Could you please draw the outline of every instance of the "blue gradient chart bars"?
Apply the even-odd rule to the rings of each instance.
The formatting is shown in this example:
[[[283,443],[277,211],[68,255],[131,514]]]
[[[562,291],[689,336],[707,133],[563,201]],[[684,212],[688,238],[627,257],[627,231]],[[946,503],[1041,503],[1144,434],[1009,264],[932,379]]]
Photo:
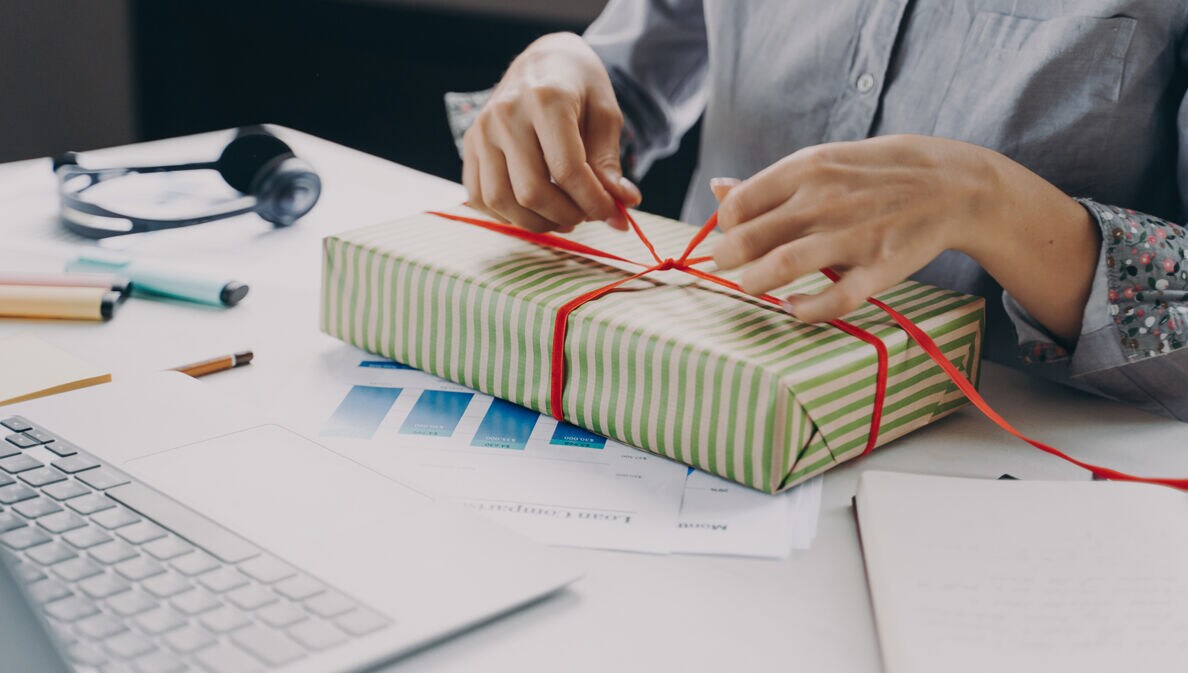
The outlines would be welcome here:
[[[524,450],[540,415],[536,412],[501,399],[495,398],[492,402],[471,442],[471,446]]]
[[[324,436],[366,439],[372,438],[390,409],[402,392],[401,388],[355,385],[350,390],[336,409],[321,432]]]
[[[401,434],[407,434],[446,437],[451,437],[475,393],[434,390],[424,390],[399,430]]]
[[[560,422],[554,431],[549,443],[553,445],[577,447],[593,449],[603,449],[606,444],[606,438],[565,422]]]

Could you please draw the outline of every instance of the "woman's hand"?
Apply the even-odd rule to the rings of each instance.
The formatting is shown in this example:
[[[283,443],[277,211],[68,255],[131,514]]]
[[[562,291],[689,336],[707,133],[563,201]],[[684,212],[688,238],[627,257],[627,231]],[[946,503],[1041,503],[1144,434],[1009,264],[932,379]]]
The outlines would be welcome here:
[[[532,231],[569,231],[581,221],[605,220],[618,228],[627,229],[613,202],[617,199],[632,207],[641,201],[640,191],[622,175],[619,153],[622,117],[608,76],[599,58],[581,38],[573,34],[561,33],[542,37],[527,48],[512,64],[463,140],[463,181],[468,191],[470,205]]]
[[[826,266],[841,274],[841,280],[818,294],[788,296],[786,309],[804,321],[821,322],[838,318],[858,307],[866,298],[894,285],[928,264],[944,250],[960,250],[975,259],[1035,318],[1066,343],[1075,343],[1099,253],[1100,238],[1085,208],[1052,185],[999,153],[966,143],[921,136],[889,136],[854,142],[816,146],[794,153],[743,182],[719,178],[712,185],[721,203],[718,222],[725,234],[712,251],[719,268],[730,269],[749,264],[740,280],[746,292],[766,293]]]

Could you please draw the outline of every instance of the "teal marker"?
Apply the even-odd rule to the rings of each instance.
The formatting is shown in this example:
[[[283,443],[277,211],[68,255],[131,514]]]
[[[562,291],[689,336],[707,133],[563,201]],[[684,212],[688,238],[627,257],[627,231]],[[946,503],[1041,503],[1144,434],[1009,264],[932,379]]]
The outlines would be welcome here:
[[[123,254],[106,251],[92,251],[83,254],[67,264],[66,270],[73,272],[88,272],[115,273],[130,280],[133,295],[163,296],[212,305],[229,307],[237,304],[247,295],[249,288],[246,284],[201,270],[182,268],[174,264],[136,259]]]

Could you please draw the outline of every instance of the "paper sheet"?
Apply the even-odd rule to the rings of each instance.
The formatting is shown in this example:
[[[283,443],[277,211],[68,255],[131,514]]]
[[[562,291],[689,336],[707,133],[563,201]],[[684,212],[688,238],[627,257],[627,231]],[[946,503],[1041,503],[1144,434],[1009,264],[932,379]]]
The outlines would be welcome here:
[[[784,557],[793,549],[807,549],[815,532],[820,480],[777,497],[763,494],[489,396],[352,348],[342,346],[329,355],[317,377],[293,387],[274,415],[331,448],[378,471],[393,475],[436,498],[459,502],[488,517],[546,544],[658,553],[688,553]]]
[[[53,394],[110,381],[112,377],[106,371],[44,341],[27,332],[0,338],[0,406],[36,397]]]

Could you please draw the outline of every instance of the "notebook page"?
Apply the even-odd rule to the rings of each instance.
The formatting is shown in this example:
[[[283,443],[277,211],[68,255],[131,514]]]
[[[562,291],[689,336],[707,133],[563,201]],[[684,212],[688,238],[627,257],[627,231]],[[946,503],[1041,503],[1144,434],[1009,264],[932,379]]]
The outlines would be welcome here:
[[[0,339],[0,405],[6,404],[110,381],[111,377],[107,372],[28,333],[22,333]]]
[[[857,492],[858,517],[881,648],[887,673],[1073,671],[1081,673],[1129,671],[1188,671],[1188,495],[1164,487],[1106,482],[1033,482],[960,479],[876,472],[863,473]]]

